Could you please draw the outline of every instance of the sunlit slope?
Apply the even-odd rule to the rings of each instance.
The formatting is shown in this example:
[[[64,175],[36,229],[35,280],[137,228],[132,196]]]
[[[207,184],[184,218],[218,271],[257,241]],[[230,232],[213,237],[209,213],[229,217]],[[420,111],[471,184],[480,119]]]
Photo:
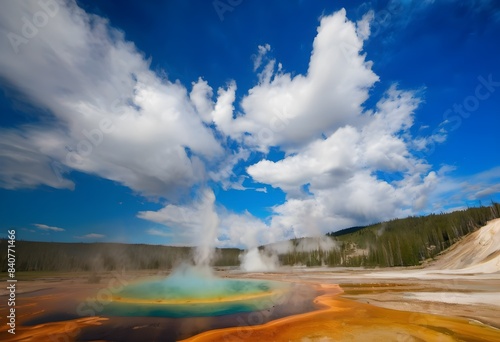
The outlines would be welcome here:
[[[494,219],[478,230],[470,234],[452,246],[441,255],[436,262],[432,264],[429,268],[433,269],[448,270],[458,270],[469,273],[489,273],[500,272],[500,219]]]
[[[484,206],[455,211],[448,213],[433,214],[425,216],[415,216],[387,221],[363,227],[354,227],[326,234],[331,240],[329,244],[312,243],[303,239],[295,239],[289,242],[265,246],[265,248],[275,251],[279,254],[279,259],[282,265],[288,265],[368,267],[417,266],[422,264],[426,265],[452,246],[484,226],[490,221],[500,217],[500,204],[493,203],[489,206]],[[300,248],[304,244],[307,248]]]

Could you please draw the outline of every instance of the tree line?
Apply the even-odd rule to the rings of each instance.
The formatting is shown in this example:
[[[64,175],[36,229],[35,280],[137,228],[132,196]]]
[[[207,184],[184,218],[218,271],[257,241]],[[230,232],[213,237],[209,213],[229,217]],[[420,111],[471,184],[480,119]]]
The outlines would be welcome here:
[[[117,270],[151,270],[170,269],[183,262],[192,260],[194,249],[190,247],[181,247],[154,245],[138,244],[102,243],[66,243],[25,241],[17,240],[16,245],[16,271],[84,271],[97,272]],[[239,261],[238,257],[241,251],[237,249],[216,249],[215,254],[214,265],[237,265]],[[1,271],[6,272],[7,262],[6,253],[1,253],[0,257]],[[2,252],[7,250],[6,246],[7,240],[0,240],[0,244]]]
[[[328,249],[319,248],[306,251],[295,249],[277,256],[282,265],[328,266],[359,267],[371,267],[414,266],[433,258],[468,234],[485,225],[489,220],[500,217],[500,204],[494,202],[489,206],[483,206],[449,213],[433,214],[426,216],[413,216],[401,219],[396,219],[363,227],[354,227],[326,234],[333,242]],[[192,260],[193,248],[139,244],[135,245],[114,243],[69,243],[16,241],[16,271],[90,271],[95,272],[126,269],[131,270],[148,270],[169,269],[186,260]],[[213,266],[239,266],[242,250],[235,248],[216,249]],[[0,240],[0,272],[7,272],[7,240]],[[293,239],[292,246],[299,245],[301,239]],[[265,251],[265,245],[260,247]]]
[[[331,266],[360,267],[358,266],[373,267],[413,266],[421,264],[425,260],[432,259],[468,234],[483,226],[490,220],[500,217],[500,204],[494,202],[489,206],[484,206],[457,211],[450,213],[432,214],[427,216],[413,216],[401,219],[396,219],[363,227],[355,227],[327,234],[335,243],[336,247],[328,250],[319,249],[308,253],[300,252],[286,253],[279,256],[281,263],[290,265],[299,264],[310,266],[318,266],[322,265]]]

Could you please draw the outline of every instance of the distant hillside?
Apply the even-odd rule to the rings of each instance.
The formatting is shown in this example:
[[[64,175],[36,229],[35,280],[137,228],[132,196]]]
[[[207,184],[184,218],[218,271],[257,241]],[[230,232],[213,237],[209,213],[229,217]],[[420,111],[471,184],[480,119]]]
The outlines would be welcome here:
[[[339,236],[346,235],[357,232],[358,231],[362,229],[367,228],[367,226],[355,226],[357,227],[352,227],[344,229],[335,232],[329,233],[328,232],[327,236]]]
[[[179,247],[139,244],[135,245],[115,243],[62,243],[50,242],[16,241],[16,271],[100,271],[122,269],[136,270],[141,269],[169,269],[184,260],[191,260],[193,249],[189,247]],[[238,257],[241,251],[237,249],[217,249],[214,265],[218,266],[233,265],[239,265]],[[6,253],[7,249],[6,240],[0,240],[1,253],[0,258],[1,271],[6,272],[7,266]]]
[[[287,265],[369,267],[413,266],[432,258],[484,225],[490,220],[500,217],[500,205],[496,204],[449,213],[393,220],[364,227],[355,227],[328,234],[323,237],[296,239],[260,247],[277,255],[282,265]],[[170,269],[178,263],[192,258],[193,249],[189,247],[180,247],[149,245],[136,245],[112,243],[65,243],[16,241],[16,271],[100,271],[120,269]],[[242,251],[238,249],[217,249],[214,266],[239,266],[239,256]],[[0,263],[2,272],[7,271],[6,240],[0,240]]]
[[[368,267],[375,266],[387,267],[396,266],[410,266],[419,265],[422,261],[434,257],[470,233],[485,225],[490,220],[500,217],[500,206],[497,202],[491,205],[443,214],[433,214],[428,216],[397,219],[364,227],[355,227],[340,231],[327,234],[336,247],[327,249],[320,248],[310,252],[305,252],[296,249],[285,253],[280,253],[279,258],[282,264],[288,265],[301,264],[311,266],[325,265],[330,266],[347,266],[351,267],[362,266]]]
[[[455,273],[489,273],[500,272],[500,219],[496,219],[491,221],[485,226],[470,234],[454,245],[447,250],[432,263],[427,267],[428,269],[451,270]]]

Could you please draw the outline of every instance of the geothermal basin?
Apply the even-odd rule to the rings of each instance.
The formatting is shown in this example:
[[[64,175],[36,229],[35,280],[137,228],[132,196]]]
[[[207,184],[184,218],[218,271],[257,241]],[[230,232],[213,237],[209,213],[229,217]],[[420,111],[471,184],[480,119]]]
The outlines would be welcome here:
[[[208,316],[217,316],[265,310],[275,307],[279,303],[281,298],[287,296],[292,288],[290,283],[266,280],[223,278],[216,277],[209,268],[184,265],[175,270],[172,274],[165,278],[141,280],[128,285],[121,291],[113,296],[111,303],[105,307],[104,314],[114,316],[141,316],[178,318]]]
[[[167,276],[151,272],[105,273],[99,282],[89,283],[87,274],[62,274],[22,280],[16,300],[16,312],[20,313],[16,325],[16,335],[7,333],[7,326],[0,327],[0,340],[5,341],[194,341],[312,341],[316,340],[351,341],[500,341],[500,321],[498,317],[499,279],[497,274],[451,274],[443,272],[416,270],[309,269],[299,268],[282,269],[273,273],[245,273],[231,269],[219,270],[206,274],[199,270],[180,267]],[[110,289],[118,289],[110,299],[105,295]],[[2,313],[6,309],[4,300],[0,305]],[[424,301],[415,294],[427,294]],[[466,297],[468,302],[459,301]]]
[[[9,333],[7,324],[0,325],[0,341],[184,341],[197,342],[220,341],[477,341],[500,341],[500,261],[497,239],[500,220],[496,220],[462,241],[452,250],[434,263],[425,267],[380,269],[308,267],[282,267],[273,271],[260,271],[244,272],[235,268],[211,270],[207,267],[182,265],[168,274],[164,271],[102,272],[96,280],[87,273],[19,273],[16,288],[16,335]],[[7,290],[0,290],[0,312],[7,312]]]

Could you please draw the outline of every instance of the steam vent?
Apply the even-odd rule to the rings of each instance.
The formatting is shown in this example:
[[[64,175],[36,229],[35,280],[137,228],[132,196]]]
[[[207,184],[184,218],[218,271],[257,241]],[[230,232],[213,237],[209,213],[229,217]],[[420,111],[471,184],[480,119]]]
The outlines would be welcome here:
[[[106,308],[105,314],[115,316],[144,316],[177,318],[201,316],[216,316],[246,312],[265,310],[273,306],[277,297],[286,293],[290,287],[287,283],[265,280],[251,280],[218,278],[211,274],[210,270],[196,267],[185,266],[178,269],[168,277],[163,279],[147,280],[140,281],[127,286],[124,290],[120,292]]]

